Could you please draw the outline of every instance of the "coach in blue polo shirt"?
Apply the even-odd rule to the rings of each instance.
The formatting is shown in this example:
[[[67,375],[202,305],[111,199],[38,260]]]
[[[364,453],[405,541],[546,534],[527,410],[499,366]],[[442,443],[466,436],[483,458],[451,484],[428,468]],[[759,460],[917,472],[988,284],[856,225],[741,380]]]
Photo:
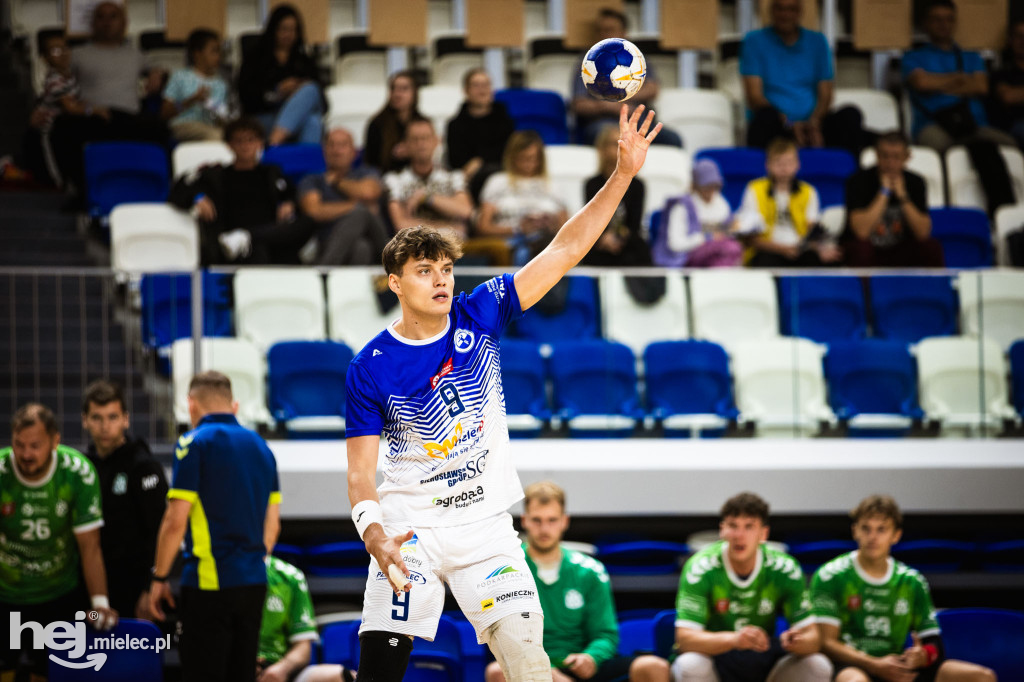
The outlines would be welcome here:
[[[190,384],[188,398],[189,413],[194,429],[180,438],[175,453],[172,485],[168,494],[169,502],[160,529],[150,591],[150,611],[163,620],[162,601],[174,606],[167,579],[182,539],[185,543],[185,563],[181,579],[181,657],[184,682],[196,680],[236,680],[250,682],[255,678],[259,631],[267,582],[264,558],[271,550],[278,534],[280,496],[275,458],[261,437],[238,424],[234,414],[238,407],[232,396],[229,378],[218,372],[210,371],[195,375]]]

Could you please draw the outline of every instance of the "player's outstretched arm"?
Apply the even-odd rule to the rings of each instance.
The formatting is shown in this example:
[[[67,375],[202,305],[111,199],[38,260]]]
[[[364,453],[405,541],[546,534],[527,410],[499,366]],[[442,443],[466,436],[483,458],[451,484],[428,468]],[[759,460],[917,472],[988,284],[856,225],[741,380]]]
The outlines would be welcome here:
[[[522,310],[526,310],[537,302],[574,266],[586,255],[607,226],[633,178],[643,165],[649,146],[662,128],[660,123],[651,129],[654,113],[650,111],[641,123],[641,115],[646,107],[639,105],[627,120],[627,108],[624,103],[620,109],[618,153],[616,168],[603,187],[591,201],[565,223],[548,246],[515,275],[515,285]]]

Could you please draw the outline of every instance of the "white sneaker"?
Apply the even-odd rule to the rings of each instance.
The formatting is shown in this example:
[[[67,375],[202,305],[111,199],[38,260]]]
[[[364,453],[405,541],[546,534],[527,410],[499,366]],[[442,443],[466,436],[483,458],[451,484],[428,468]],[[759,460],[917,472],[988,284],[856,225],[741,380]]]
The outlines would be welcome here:
[[[233,261],[250,254],[252,245],[250,233],[246,230],[242,229],[237,229],[232,231],[221,234],[218,239],[224,253],[228,260]]]

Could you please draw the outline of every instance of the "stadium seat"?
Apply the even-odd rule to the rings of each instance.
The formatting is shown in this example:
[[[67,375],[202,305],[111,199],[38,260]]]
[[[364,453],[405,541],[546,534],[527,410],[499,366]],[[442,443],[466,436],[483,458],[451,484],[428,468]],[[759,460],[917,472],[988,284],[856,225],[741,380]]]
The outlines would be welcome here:
[[[202,338],[201,370],[217,370],[227,375],[231,381],[234,399],[239,403],[238,420],[248,426],[271,425],[273,421],[266,406],[264,358],[260,350],[244,338]],[[187,402],[188,385],[194,373],[193,356],[193,339],[177,339],[171,346],[171,371],[174,400],[174,413],[177,424],[189,424],[190,420]]]
[[[862,285],[859,277],[843,276],[797,276],[777,278],[777,284],[780,297],[779,310],[782,334],[789,336],[800,336],[821,343],[862,339],[866,334],[866,315]]]
[[[910,156],[906,165],[906,169],[923,177],[926,183],[927,202],[928,208],[940,208],[945,206],[945,184],[942,158],[935,150],[928,147],[911,145],[910,150]],[[877,164],[877,156],[875,148],[866,148],[861,155],[860,164],[862,168],[868,168]]]
[[[995,216],[997,265],[1002,266],[1012,266],[1009,244],[1009,236],[1014,233],[1024,233],[1024,202],[1010,206],[1003,206],[998,209]]]
[[[283,424],[289,437],[342,437],[345,429],[346,373],[353,356],[351,349],[342,343],[326,341],[311,341],[280,342],[270,347],[267,358],[267,373],[269,406],[276,420]]]
[[[573,80],[579,77],[581,65],[581,51],[565,47],[562,34],[554,35],[539,34],[529,39],[528,44],[529,55],[525,65],[525,83],[528,88],[555,91],[567,102],[572,96]]]
[[[552,343],[560,341],[589,339],[598,338],[600,334],[598,299],[596,283],[591,277],[571,276],[563,280],[564,284],[558,285],[516,322],[516,334],[520,337],[530,339],[540,343]]]
[[[344,577],[365,576],[367,569],[367,556],[364,542],[357,541],[343,541],[322,543],[308,547],[305,552],[305,569],[308,575],[318,577]]]
[[[739,415],[734,403],[727,355],[722,347],[712,342],[691,340],[653,343],[644,350],[645,381],[647,404],[652,415],[663,424],[666,436],[721,435],[731,421]]]
[[[504,339],[500,344],[501,373],[506,415],[510,437],[533,437],[538,436],[552,414],[548,408],[545,384],[546,376],[543,357],[540,352],[540,348],[535,342]]]
[[[494,659],[487,645],[477,643],[477,637],[475,628],[466,618],[461,610],[443,612],[442,617],[451,621],[457,628],[460,638],[460,647],[463,665],[464,680],[478,682],[484,679],[486,666],[489,661]]]
[[[142,341],[149,347],[157,350],[168,357],[171,343],[180,338],[189,338],[192,334],[192,278],[190,273],[144,275],[140,283]],[[230,276],[226,274],[202,271],[203,336],[233,336],[230,300],[231,292]]]
[[[985,570],[993,572],[1024,572],[1024,539],[1014,539],[985,544],[980,549],[982,565]]]
[[[970,268],[987,267],[993,265],[993,249],[988,219],[985,213],[981,210],[969,208],[943,208],[930,210],[932,221],[932,236],[942,244],[946,268]]]
[[[1024,614],[1016,611],[988,608],[958,608],[939,611],[937,616],[942,635],[945,656],[950,659],[964,660],[986,666],[993,670],[999,680],[1018,680],[1024,668],[1024,647],[1019,646],[1024,639]]]
[[[818,193],[821,207],[845,205],[845,187],[847,179],[857,170],[857,161],[848,151],[841,149],[817,148],[803,148],[799,150],[800,168],[798,178],[814,186]]]
[[[981,336],[993,340],[1006,351],[1016,341],[1024,338],[1024,271],[982,271],[959,274],[957,283],[960,296],[960,322],[962,334],[972,336]]]
[[[638,302],[631,292],[629,279],[620,272],[607,272],[600,275],[599,284],[603,338],[628,345],[638,356],[651,342],[684,339],[689,336],[688,307],[685,284],[682,276],[677,274],[664,276],[665,293],[653,303]]]
[[[623,620],[620,613],[618,620],[619,641],[618,648],[618,655],[630,657],[637,655],[653,653],[655,647],[654,628],[654,618],[639,618],[628,620]]]
[[[320,340],[325,338],[325,307],[323,281],[317,270],[301,268],[240,268],[236,273],[233,281],[236,332],[238,336],[249,340],[264,353],[278,341],[293,340]]]
[[[90,214],[95,217],[106,217],[118,204],[145,202],[162,202],[166,200],[169,190],[169,172],[167,155],[163,148],[157,144],[138,142],[96,142],[87,144],[84,149],[84,160],[86,201]]]
[[[736,397],[741,423],[753,423],[760,435],[777,436],[809,435],[817,432],[822,422],[834,424],[837,418],[827,404],[822,362],[824,347],[805,339],[793,337],[739,342],[729,346],[732,363]]]
[[[228,165],[234,162],[234,154],[225,142],[217,141],[198,141],[196,142],[184,142],[177,145],[172,153],[173,178],[177,179],[186,174],[199,169],[204,166],[221,164]]]
[[[444,35],[438,35],[431,39],[433,53],[429,59],[431,78],[431,83],[459,83],[466,72],[471,69],[484,67],[483,50],[479,48],[467,46],[464,34],[459,33]]]
[[[575,145],[554,145],[545,148],[548,176],[553,193],[560,197],[567,209],[570,216],[584,206],[585,184],[586,180],[598,172],[598,156],[595,148],[591,146]]]
[[[686,151],[670,145],[653,145],[648,151],[646,160],[638,175],[645,184],[644,215],[650,215],[653,211],[663,208],[668,199],[689,192],[692,179],[691,155]]]
[[[973,167],[965,146],[954,146],[947,150],[945,157],[947,176],[947,189],[949,206],[972,208],[987,210],[987,201],[980,179]],[[1015,147],[1001,146],[1000,149],[1012,182],[1015,197],[1018,202],[1024,201],[1024,155]]]
[[[293,185],[297,185],[302,179],[308,175],[324,173],[326,168],[322,147],[318,144],[285,144],[266,147],[261,159],[262,164],[278,166],[283,174]]]
[[[345,343],[357,352],[367,343],[402,315],[395,296],[381,297],[375,283],[379,281],[386,291],[386,279],[364,268],[336,268],[328,272],[327,279],[327,308],[330,338]],[[382,311],[382,305],[391,305]]]
[[[355,85],[334,85],[326,88],[325,94],[328,104],[328,111],[325,121],[325,128],[343,127],[351,133],[356,147],[362,149],[365,143],[365,131],[370,120],[386,103],[388,96],[387,88],[383,80],[375,84]]]
[[[388,72],[386,47],[368,44],[366,33],[349,33],[340,35],[335,40],[336,54],[333,70],[333,81],[336,85],[351,86],[378,85],[387,81]]]
[[[448,617],[443,615],[439,618],[437,631],[432,641],[417,638],[403,681],[414,682],[463,682],[464,676],[461,638],[457,625]],[[396,597],[396,605],[391,608],[400,610],[399,601],[408,602],[409,597]]]
[[[803,543],[791,544],[789,553],[800,563],[805,575],[810,576],[822,565],[838,556],[857,549],[857,543],[852,540],[823,540]]]
[[[166,640],[164,633],[154,624],[145,620],[121,617],[116,627],[108,631],[99,631],[81,624],[85,631],[85,644],[87,654],[83,652],[82,660],[70,659],[70,652],[62,650],[51,652],[49,660],[49,669],[47,679],[53,682],[87,682],[99,679],[112,682],[134,682],[141,680],[159,682],[163,681],[163,652],[155,649],[157,640]],[[97,645],[96,638],[104,638],[109,642],[115,638],[119,641],[138,640],[146,642],[150,648],[106,647]],[[78,664],[103,657],[97,666],[72,668],[56,663],[54,658]],[[57,640],[70,643],[70,638]],[[61,639],[62,635],[58,630],[57,637]],[[112,653],[104,653],[105,648]]]
[[[614,575],[661,575],[678,573],[684,558],[690,551],[685,543],[645,540],[603,545],[598,546],[597,559],[603,563],[609,574]]]
[[[894,558],[926,574],[954,572],[963,568],[965,564],[971,560],[977,550],[976,543],[941,539],[922,539],[918,540],[901,541],[892,547],[892,554]]]
[[[914,343],[926,337],[955,335],[957,331],[957,296],[950,276],[887,276],[877,275],[869,278],[873,335],[890,340]]]
[[[159,67],[170,73],[188,64],[187,43],[183,40],[168,40],[164,30],[148,30],[141,32],[138,36],[138,46],[145,58],[145,62],[150,68]]]
[[[739,147],[737,148],[707,149],[702,150],[696,154],[696,159],[709,158],[715,161],[719,166],[725,183],[721,193],[735,211],[740,207],[744,191],[748,182],[754,179],[765,176],[765,152],[760,149]]]
[[[917,359],[920,403],[928,419],[939,423],[944,431],[964,431],[973,432],[979,428],[1000,430],[1003,419],[1013,419],[1016,415],[1008,403],[1007,370],[1002,348],[992,339],[965,337],[937,337],[924,339],[911,349]]]
[[[1024,339],[1014,343],[1010,348],[1008,355],[1011,368],[1011,382],[1015,408],[1020,416],[1024,419]]]
[[[552,379],[555,409],[569,428],[570,435],[576,437],[625,437],[631,434],[643,413],[639,406],[634,356],[627,346],[609,341],[562,341],[553,345],[549,366]]]
[[[676,609],[669,609],[661,612],[654,618],[655,654],[664,658],[670,658],[674,652],[675,646],[675,622],[677,614]]]
[[[863,118],[863,127],[873,132],[882,133],[900,129],[898,104],[891,94],[882,90],[853,88],[838,88],[835,92],[833,107],[837,109],[847,106],[855,106],[861,111]]]
[[[727,95],[720,91],[700,89],[685,89],[662,87],[659,91],[657,100],[653,107],[659,114],[659,119],[664,125],[680,134],[683,139],[685,149],[692,154],[704,149],[730,147],[735,146],[733,114],[732,104]]]
[[[116,206],[110,216],[111,265],[114,269],[132,272],[190,271],[199,267],[199,239],[197,226],[191,215],[164,203],[129,203]]]
[[[540,135],[546,145],[563,145],[569,142],[566,108],[564,100],[559,93],[548,90],[534,90],[515,88],[495,91],[495,100],[503,103],[514,121],[516,130],[534,130]],[[596,172],[596,167],[591,173]]]
[[[443,139],[446,135],[448,121],[457,115],[464,98],[463,90],[460,85],[429,85],[420,87],[417,94],[417,104],[420,112],[432,121],[436,132],[439,138]]]
[[[358,630],[361,624],[359,620],[332,622],[323,627],[320,633],[321,647],[321,663],[341,664],[350,669],[357,669],[359,660],[359,649]],[[362,552],[365,556],[365,546]]]
[[[689,285],[693,318],[692,337],[717,342],[728,348],[733,342],[773,338],[779,335],[778,308],[776,290],[771,276],[768,272],[736,269],[697,271],[690,273]]]
[[[851,435],[870,436],[886,436],[903,435],[912,427],[913,420],[922,418],[923,414],[917,404],[917,380],[913,358],[904,342],[868,339],[859,341],[831,343],[824,359],[824,371],[828,383],[830,404],[839,419],[847,423]]]

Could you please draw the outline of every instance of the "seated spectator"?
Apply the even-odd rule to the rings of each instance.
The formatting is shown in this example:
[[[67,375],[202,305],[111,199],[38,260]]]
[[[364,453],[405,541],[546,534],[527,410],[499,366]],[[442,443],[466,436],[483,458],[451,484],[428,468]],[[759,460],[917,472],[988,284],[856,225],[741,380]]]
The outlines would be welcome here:
[[[189,34],[186,44],[188,68],[174,71],[164,91],[162,112],[165,119],[169,119],[172,135],[177,141],[220,140],[223,136],[222,125],[228,114],[228,85],[219,75],[221,60],[221,45],[219,37],[215,32],[205,29],[196,29]]]
[[[535,131],[516,131],[510,137],[504,153],[503,171],[489,177],[481,192],[481,203],[476,232],[480,237],[497,237],[503,239],[513,254],[514,264],[523,265],[546,245],[569,217],[561,200],[551,189],[547,176],[543,141]]]
[[[742,43],[740,65],[745,101],[751,117],[748,123],[747,145],[764,149],[773,139],[790,136],[800,146],[817,147],[827,146],[847,148],[856,156],[868,142],[862,129],[862,114],[856,107],[847,107],[831,112],[834,90],[833,56],[824,34],[801,27],[800,23],[804,0],[771,0],[771,26],[747,33]]]
[[[351,133],[343,128],[333,128],[326,134],[323,144],[326,173],[308,176],[300,182],[298,190],[299,205],[305,215],[317,222],[318,253],[315,264],[360,265],[380,264],[382,251],[390,236],[379,215],[379,202],[382,192],[380,177],[376,171],[367,167],[352,168],[357,153]]]
[[[576,119],[576,135],[579,144],[588,145],[594,144],[598,135],[603,127],[610,124],[617,125],[621,103],[599,100],[588,93],[577,68],[572,77],[572,94],[569,107]],[[626,38],[627,18],[622,12],[609,8],[602,8],[595,22],[597,38],[595,42],[611,38]],[[657,97],[660,87],[656,71],[652,64],[648,63],[644,82],[639,91],[629,100],[630,112],[636,104],[644,104],[648,106]],[[683,141],[678,133],[663,127],[653,143],[683,147]],[[584,60],[581,55],[580,64]]]
[[[476,200],[487,177],[500,169],[503,152],[515,126],[503,103],[495,101],[490,77],[484,68],[474,68],[467,72],[463,79],[463,87],[466,98],[457,115],[448,122],[446,141],[449,167],[461,170],[466,179],[471,196]]]
[[[710,159],[700,159],[693,165],[693,193],[669,200],[662,215],[661,229],[653,249],[655,264],[664,267],[724,267],[740,265],[743,248],[732,235],[738,231],[738,220],[721,192],[724,181],[717,163]]]
[[[755,267],[819,266],[838,262],[842,255],[837,247],[824,239],[824,231],[819,227],[820,205],[817,192],[813,186],[796,178],[800,166],[796,145],[792,140],[781,139],[773,142],[766,151],[766,177],[750,181],[745,190],[740,211],[740,232],[747,247],[743,256],[746,264]]]
[[[879,137],[876,147],[878,161],[876,166],[858,171],[848,179],[846,187],[847,224],[840,241],[845,263],[855,267],[893,266],[898,267],[942,267],[944,262],[941,244],[931,236],[931,221],[928,209],[925,179],[905,169],[909,154],[908,142],[902,133],[892,132]]]
[[[268,138],[270,145],[277,145],[290,142],[319,144],[322,134],[321,120],[325,107],[315,61],[306,51],[301,17],[292,5],[282,4],[275,8],[268,19],[264,31],[250,53],[244,55],[238,80],[238,88],[243,114],[256,118],[269,133]]]
[[[645,193],[645,186],[642,179],[634,177],[604,232],[582,261],[581,265],[600,266],[640,266],[651,265],[650,249],[642,235],[642,223]],[[584,199],[588,202],[598,193],[616,167],[619,131],[617,127],[608,125],[601,129],[595,143],[599,162],[598,173],[586,181]]]
[[[992,90],[994,97],[994,122],[999,128],[1012,134],[1019,146],[1024,150],[1024,20],[1018,20],[1012,24],[1009,35],[1008,48],[1004,57],[1002,67],[992,76]]]
[[[466,225],[473,212],[472,203],[466,190],[464,177],[460,171],[451,171],[435,165],[433,159],[439,143],[431,121],[424,118],[416,118],[405,124],[404,148],[408,150],[409,166],[403,170],[388,173],[383,177],[388,194],[388,209],[390,218],[396,231],[419,225],[425,225],[448,229],[461,236],[466,236]]]
[[[418,109],[418,86],[412,72],[404,71],[391,75],[388,82],[389,90],[388,100],[385,105],[367,125],[363,154],[363,163],[375,168],[384,173],[401,170],[408,165],[411,154],[406,145],[406,127],[411,120],[424,118]]]
[[[265,140],[265,132],[255,119],[241,118],[225,126],[224,139],[236,157],[232,165],[210,165],[181,177],[172,188],[168,201],[179,208],[192,210],[199,222],[200,232],[200,259],[203,266],[223,264],[298,264],[300,251],[312,237],[316,227],[313,221],[296,215],[293,200],[293,189],[276,166],[260,164],[259,160]]]

